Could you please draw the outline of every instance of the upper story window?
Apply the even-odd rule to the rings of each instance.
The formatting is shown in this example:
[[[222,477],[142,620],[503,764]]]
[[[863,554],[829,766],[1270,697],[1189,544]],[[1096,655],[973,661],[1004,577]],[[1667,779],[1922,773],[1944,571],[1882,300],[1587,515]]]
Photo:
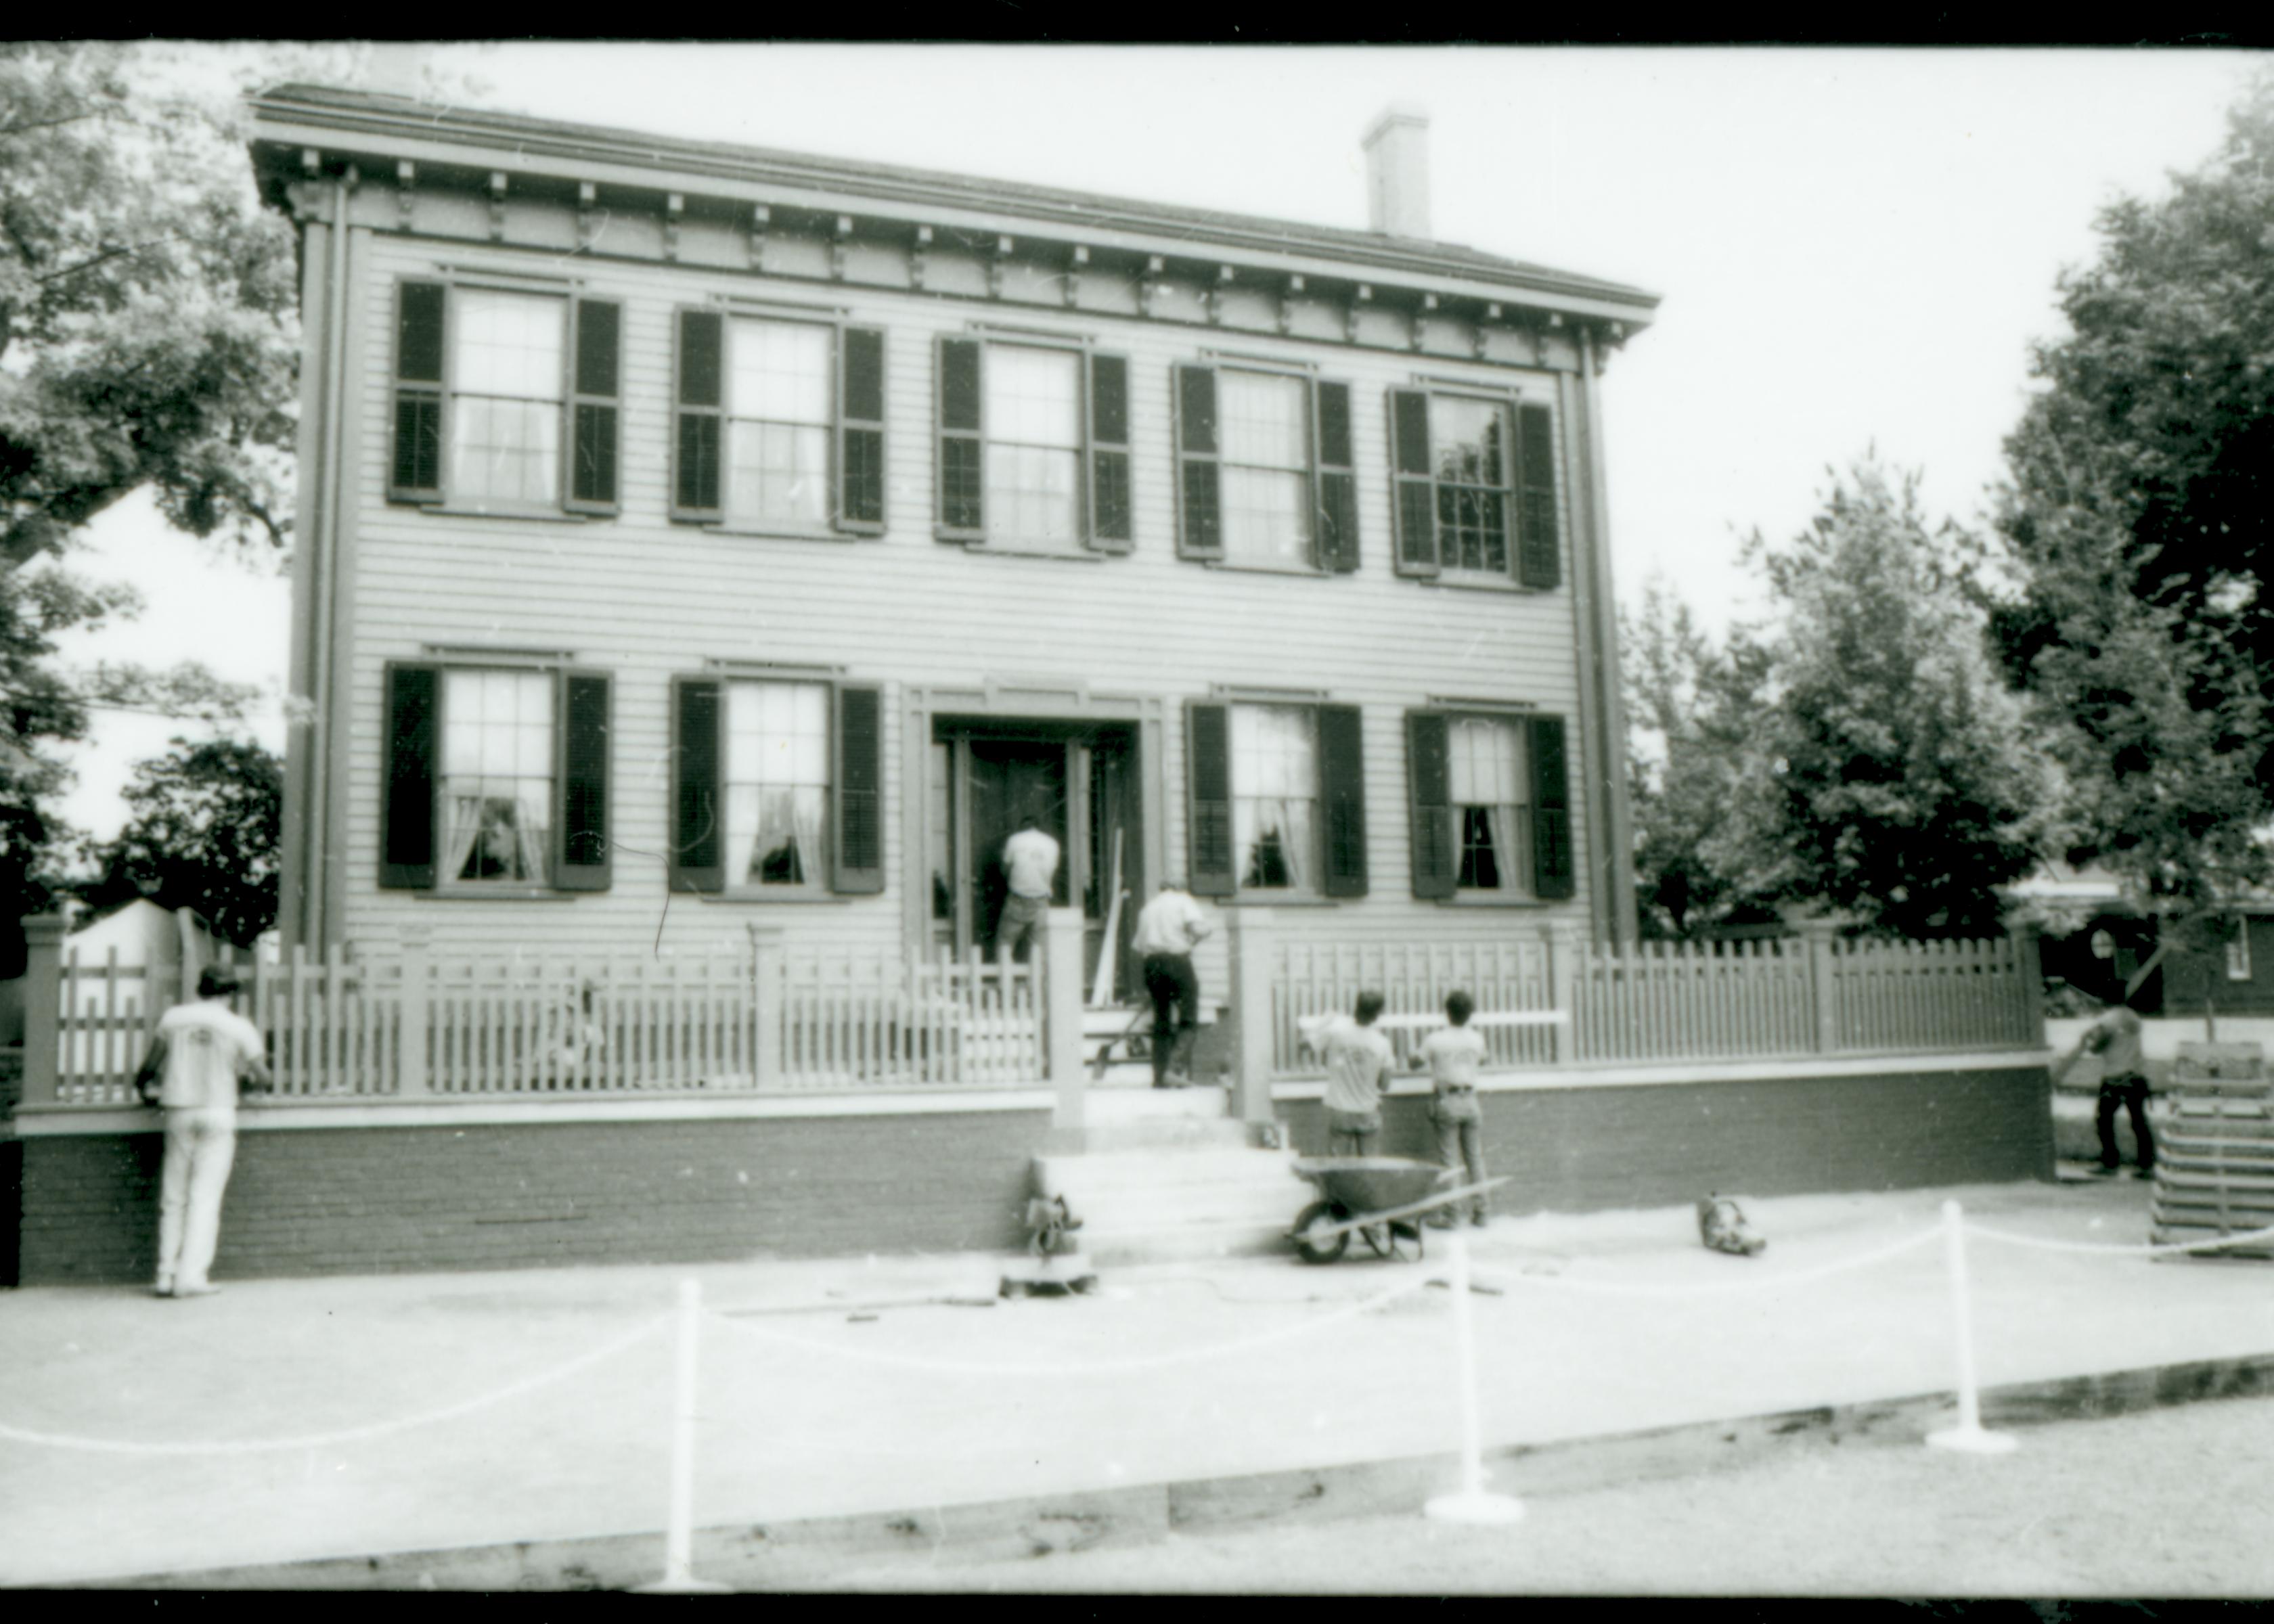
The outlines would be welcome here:
[[[1357,898],[1367,890],[1360,712],[1350,705],[1194,702],[1187,711],[1192,888],[1196,894]]]
[[[738,893],[752,898],[878,892],[884,888],[883,705],[878,688],[843,682],[706,675],[677,679],[673,687],[674,785],[669,882],[673,891]]]
[[[884,527],[884,335],[880,330],[794,320],[749,317],[708,309],[684,309],[678,312],[673,517],[790,532],[880,534]]]
[[[1509,581],[1539,590],[1561,583],[1561,551],[1556,496],[1555,418],[1547,406],[1461,394],[1394,388],[1389,395],[1397,568],[1401,574],[1479,581]]]
[[[938,534],[942,539],[1049,551],[1126,552],[1132,538],[1126,359],[1072,348],[988,339],[943,338],[938,344]]]
[[[613,302],[433,282],[404,282],[397,297],[390,499],[447,503],[479,511],[614,513],[617,505],[621,306]]]
[[[1511,717],[1417,709],[1406,718],[1413,895],[1425,898],[1517,901],[1566,898],[1575,892],[1562,718],[1552,716]]]
[[[382,809],[380,884],[387,888],[458,891],[603,890],[610,883],[609,790],[612,680],[607,674],[560,666],[455,665],[401,661],[386,670],[386,783]]]
[[[1347,386],[1300,375],[1225,365],[1178,365],[1175,370],[1179,508],[1179,552],[1184,557],[1256,566],[1354,572],[1359,556]]]

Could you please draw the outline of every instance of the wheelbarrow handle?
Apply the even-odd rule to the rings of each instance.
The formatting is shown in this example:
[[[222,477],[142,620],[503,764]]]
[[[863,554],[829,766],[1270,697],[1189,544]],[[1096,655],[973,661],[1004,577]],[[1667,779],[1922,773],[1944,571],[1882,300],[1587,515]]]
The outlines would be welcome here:
[[[1505,1176],[1433,1194],[1429,1199],[1390,1208],[1369,1211],[1337,1224],[1310,1227],[1304,1233],[1312,1239],[1321,1240],[1458,1202],[1512,1181],[1512,1176]]]

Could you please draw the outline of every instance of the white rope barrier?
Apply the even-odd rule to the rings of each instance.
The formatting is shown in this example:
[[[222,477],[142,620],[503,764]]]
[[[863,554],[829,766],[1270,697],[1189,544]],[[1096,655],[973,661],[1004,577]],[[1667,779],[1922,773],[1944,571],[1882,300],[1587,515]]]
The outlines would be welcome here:
[[[2115,1244],[2058,1241],[2000,1230],[1969,1221],[1967,1227],[1977,1237],[2026,1248],[2085,1254],[2146,1256],[2181,1254],[2218,1250],[2240,1244],[2274,1242],[2274,1227],[2244,1231],[2194,1241],[2164,1244]]]
[[[1432,1282],[1425,1278],[1408,1282],[1344,1308],[1305,1319],[1301,1323],[1204,1348],[1176,1350],[1163,1354],[1073,1364],[963,1363],[932,1360],[859,1348],[855,1345],[791,1335],[730,1320],[726,1322],[746,1335],[825,1355],[899,1368],[951,1374],[1076,1376],[1092,1373],[1119,1373],[1216,1358],[1311,1334],[1323,1327],[1359,1316],[1428,1287]]]
[[[509,1384],[506,1387],[440,1409],[395,1420],[330,1432],[260,1440],[234,1440],[207,1443],[142,1443],[56,1434],[0,1425],[0,1439],[59,1448],[133,1455],[230,1455],[325,1447],[361,1440],[452,1419],[558,1382],[624,1350],[652,1334],[672,1318],[661,1315],[594,1350],[551,1370]]]
[[[1740,1279],[1693,1284],[1670,1283],[1650,1285],[1631,1285],[1521,1273],[1514,1277],[1528,1284],[1586,1294],[1644,1298],[1674,1296],[1703,1297],[1781,1289],[1870,1266],[1932,1242],[1941,1232],[1939,1228],[1926,1229],[1878,1249],[1815,1267],[1783,1273],[1762,1273]]]

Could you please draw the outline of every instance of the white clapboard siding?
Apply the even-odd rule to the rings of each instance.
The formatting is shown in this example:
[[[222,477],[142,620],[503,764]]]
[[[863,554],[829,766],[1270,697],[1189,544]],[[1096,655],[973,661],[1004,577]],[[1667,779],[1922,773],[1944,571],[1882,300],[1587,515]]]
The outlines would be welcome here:
[[[612,951],[650,940],[680,954],[747,946],[746,927],[762,919],[815,948],[898,946],[909,864],[900,808],[923,786],[903,782],[900,701],[909,685],[1085,681],[1096,694],[1164,699],[1163,843],[1171,869],[1186,867],[1184,702],[1222,684],[1310,688],[1363,707],[1370,896],[1316,911],[1343,937],[1494,941],[1530,935],[1552,917],[1585,918],[1585,895],[1551,909],[1454,908],[1411,897],[1403,713],[1441,694],[1526,701],[1568,719],[1576,872],[1591,873],[1571,588],[1539,594],[1427,586],[1394,576],[1385,391],[1421,373],[1522,387],[1556,404],[1555,375],[1187,326],[595,259],[577,261],[584,294],[624,301],[621,515],[591,523],[440,515],[386,503],[395,285],[399,277],[529,258],[485,244],[372,237],[357,257],[351,422],[353,605],[340,621],[350,645],[345,929],[350,941],[387,938],[406,923],[431,929],[437,950],[514,947],[541,933],[548,951]],[[377,888],[383,669],[435,643],[561,649],[615,677],[612,831],[619,844],[611,890],[564,899],[443,899]],[[885,894],[789,906],[666,896],[671,679],[717,658],[823,665],[884,686]],[[674,309],[728,291],[844,310],[887,333],[887,534],[877,540],[814,540],[720,534],[667,522]],[[1129,358],[1135,552],[1100,561],[977,555],[934,540],[934,338],[977,319],[1079,335]],[[1322,377],[1351,385],[1363,565],[1356,576],[1308,576],[1205,568],[1177,559],[1170,368],[1216,347],[1315,363]],[[1572,575],[1570,456],[1561,474],[1567,584]],[[1212,992],[1224,987],[1220,937],[1201,963]]]

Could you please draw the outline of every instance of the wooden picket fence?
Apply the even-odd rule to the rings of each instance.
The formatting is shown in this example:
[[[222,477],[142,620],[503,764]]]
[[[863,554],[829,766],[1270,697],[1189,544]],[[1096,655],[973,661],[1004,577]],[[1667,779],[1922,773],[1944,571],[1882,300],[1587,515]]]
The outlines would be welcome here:
[[[905,961],[894,955],[841,953],[785,961],[779,953],[684,959],[523,960],[389,957],[355,960],[337,948],[320,958],[298,950],[278,964],[237,963],[246,986],[232,1004],[262,1032],[279,1099],[500,1096],[1034,1084],[1046,1075],[1042,966]],[[183,996],[177,973],[119,963],[115,950],[92,966],[66,952],[59,967],[54,1102],[90,1107],[135,1103],[132,1079],[162,1014]]]
[[[1361,990],[1382,991],[1388,1014],[1418,1019],[1442,1010],[1443,996],[1457,988],[1468,991],[1480,1017],[1561,1010],[1565,1019],[1555,1026],[1495,1026],[1481,1020],[1492,1065],[1588,1064],[2034,1048],[2044,1042],[2037,948],[2026,933],[1980,941],[1841,942],[1822,934],[1746,942],[1598,946],[1553,937],[1480,945],[1287,943],[1279,946],[1272,1004],[1274,1071],[1280,1075],[1317,1074],[1318,1060],[1299,1041],[1304,1019],[1350,1010]],[[1410,1048],[1413,1020],[1397,1036]]]

